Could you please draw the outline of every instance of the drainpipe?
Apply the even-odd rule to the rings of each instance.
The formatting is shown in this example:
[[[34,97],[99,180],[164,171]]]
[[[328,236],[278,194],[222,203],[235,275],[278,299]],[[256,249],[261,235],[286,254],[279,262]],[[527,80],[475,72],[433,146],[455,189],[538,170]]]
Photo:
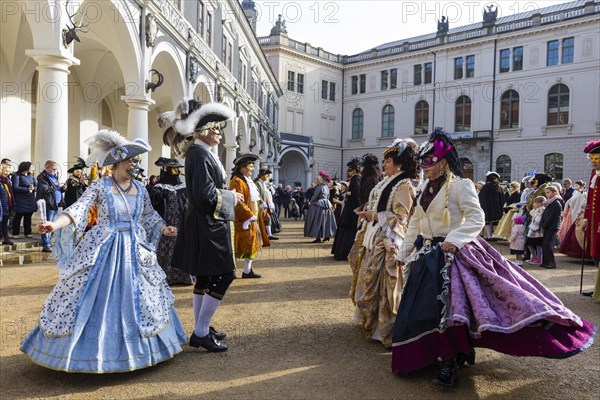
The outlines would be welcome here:
[[[494,171],[493,166],[493,158],[494,136],[495,110],[495,104],[496,82],[496,75],[497,53],[497,38],[494,41],[494,56],[493,77],[492,100],[491,126],[490,145],[490,158],[489,171]]]

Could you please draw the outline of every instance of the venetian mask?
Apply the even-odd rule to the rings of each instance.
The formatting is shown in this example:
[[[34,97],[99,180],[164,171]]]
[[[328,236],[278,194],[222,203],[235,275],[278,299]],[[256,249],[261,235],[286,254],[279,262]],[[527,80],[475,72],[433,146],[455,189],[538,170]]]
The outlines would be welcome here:
[[[133,178],[135,178],[140,174],[141,160],[142,162],[141,157],[137,156],[130,158],[127,161],[129,162],[130,166],[127,170],[128,174]]]

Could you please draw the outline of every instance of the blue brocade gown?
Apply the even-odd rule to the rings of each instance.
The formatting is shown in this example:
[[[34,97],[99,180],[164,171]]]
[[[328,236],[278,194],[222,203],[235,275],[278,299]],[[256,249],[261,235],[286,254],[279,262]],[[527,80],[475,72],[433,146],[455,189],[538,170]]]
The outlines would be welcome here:
[[[111,178],[104,178],[91,185],[79,201],[64,211],[75,223],[55,233],[55,255],[59,260],[59,281],[45,302],[38,324],[23,340],[21,348],[35,363],[51,369],[70,372],[97,373],[124,372],[148,367],[171,358],[182,350],[180,346],[188,340],[173,305],[174,297],[166,281],[166,276],[157,262],[153,248],[165,223],[152,208],[146,189],[136,181],[137,195],[113,194]],[[94,203],[98,204],[98,224],[84,235],[88,211]]]

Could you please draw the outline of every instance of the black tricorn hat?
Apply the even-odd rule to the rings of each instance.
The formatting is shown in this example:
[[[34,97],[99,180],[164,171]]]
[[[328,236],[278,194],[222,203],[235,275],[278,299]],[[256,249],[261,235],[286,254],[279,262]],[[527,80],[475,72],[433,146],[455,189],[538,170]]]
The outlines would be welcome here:
[[[549,175],[541,173],[537,173],[533,178],[533,180],[536,180],[539,186],[545,183],[551,182],[552,181],[552,177],[549,176]]]
[[[155,162],[155,165],[161,167],[165,168],[170,167],[175,168],[179,168],[183,166],[177,159],[163,157],[159,157]]]
[[[272,171],[270,169],[266,168],[262,168],[259,170],[258,177],[265,175],[268,175],[272,173]]]
[[[240,155],[233,161],[234,165],[239,166],[243,166],[250,163],[253,163],[260,158],[256,155],[251,153],[245,153],[247,154],[242,154]]]
[[[72,173],[76,170],[81,170],[88,167],[84,159],[80,158],[81,157],[76,157],[78,161],[74,166],[67,170],[68,173]]]

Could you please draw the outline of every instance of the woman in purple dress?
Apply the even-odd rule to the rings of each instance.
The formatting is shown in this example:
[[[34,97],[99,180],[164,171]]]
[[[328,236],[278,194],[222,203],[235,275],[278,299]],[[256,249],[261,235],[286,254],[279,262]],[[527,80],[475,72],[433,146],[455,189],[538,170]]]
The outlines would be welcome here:
[[[414,242],[415,246],[403,246],[396,257],[407,277],[394,328],[393,340],[392,369],[394,373],[405,374],[430,366],[442,357],[442,369],[433,383],[444,386],[454,385],[459,367],[465,363],[474,364],[475,358],[474,347],[484,347],[515,356],[536,356],[552,358],[566,358],[581,352],[593,343],[596,329],[593,324],[580,318],[564,306],[556,296],[525,271],[503,257],[500,253],[478,236],[485,222],[474,186],[470,180],[462,178],[458,155],[452,141],[438,128],[421,147],[419,154],[420,164],[427,178],[420,187],[415,202],[415,209],[403,242],[409,244]]]

